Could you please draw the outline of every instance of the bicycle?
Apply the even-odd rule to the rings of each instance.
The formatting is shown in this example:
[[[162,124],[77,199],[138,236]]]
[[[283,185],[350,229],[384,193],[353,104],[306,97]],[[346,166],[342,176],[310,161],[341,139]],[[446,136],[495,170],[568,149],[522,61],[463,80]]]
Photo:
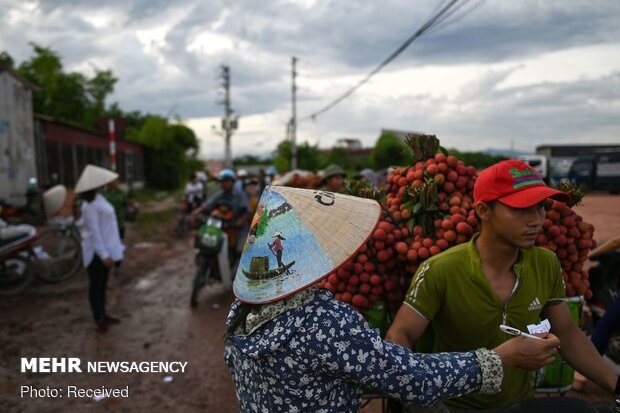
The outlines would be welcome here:
[[[64,219],[56,219],[51,222],[52,227],[41,232],[36,242],[34,243],[33,250],[37,258],[34,262],[38,268],[37,275],[43,280],[50,283],[58,283],[69,279],[77,273],[82,265],[81,238],[79,231],[72,216]]]

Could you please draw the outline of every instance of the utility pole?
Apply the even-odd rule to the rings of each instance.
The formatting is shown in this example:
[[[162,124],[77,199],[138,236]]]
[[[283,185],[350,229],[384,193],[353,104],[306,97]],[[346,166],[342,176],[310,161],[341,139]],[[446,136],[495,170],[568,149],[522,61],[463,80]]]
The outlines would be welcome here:
[[[231,138],[234,130],[238,129],[238,117],[232,118],[233,111],[231,107],[230,94],[230,71],[228,66],[222,66],[222,86],[224,89],[225,96],[223,104],[225,111],[225,116],[222,120],[222,128],[224,132],[225,146],[225,150],[224,163],[226,168],[232,168],[231,142]]]
[[[297,77],[296,68],[296,63],[297,59],[294,55],[292,58],[292,115],[290,123],[291,152],[292,157],[291,162],[291,170],[297,169],[298,162],[297,156],[296,133],[296,75]]]
[[[110,169],[117,172],[116,148],[116,137],[115,118],[108,118],[108,129],[109,145],[110,165]]]

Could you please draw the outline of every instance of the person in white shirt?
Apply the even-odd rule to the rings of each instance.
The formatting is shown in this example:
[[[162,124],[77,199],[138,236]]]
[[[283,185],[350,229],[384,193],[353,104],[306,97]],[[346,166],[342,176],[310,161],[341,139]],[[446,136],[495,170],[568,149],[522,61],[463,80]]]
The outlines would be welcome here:
[[[185,188],[185,196],[188,203],[189,212],[200,205],[204,200],[204,187],[202,182],[197,178],[196,174],[192,173],[189,178],[189,180]]]
[[[89,278],[89,300],[92,313],[97,326],[97,333],[105,333],[110,325],[120,323],[119,319],[107,315],[105,303],[109,271],[115,267],[115,263],[123,259],[124,247],[121,241],[114,208],[99,192],[105,185],[118,178],[118,174],[109,170],[92,165],[87,165],[79,179],[75,189],[75,194],[81,194],[84,201],[81,208],[82,222],[81,232],[82,240],[83,263],[87,270]]]

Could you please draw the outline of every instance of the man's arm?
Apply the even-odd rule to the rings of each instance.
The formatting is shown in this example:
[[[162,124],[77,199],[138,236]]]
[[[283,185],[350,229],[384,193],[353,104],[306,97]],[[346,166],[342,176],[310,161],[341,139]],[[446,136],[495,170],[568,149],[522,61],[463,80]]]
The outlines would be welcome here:
[[[551,332],[559,338],[562,346],[559,352],[565,360],[580,373],[611,393],[614,393],[616,382],[618,377],[603,360],[592,343],[576,325],[565,302],[559,304],[546,306],[543,311],[544,317],[549,319],[551,326]]]
[[[602,255],[620,248],[620,235],[612,238],[608,240],[590,252],[589,258],[593,258]]]
[[[409,349],[411,349],[415,343],[421,336],[430,322],[409,305],[403,302],[391,326],[386,335],[386,340],[393,342]]]
[[[213,210],[215,208],[215,204],[218,199],[219,195],[220,197],[221,192],[218,192],[213,195],[206,201],[200,206],[196,208],[192,211],[192,215],[205,214],[210,214]]]

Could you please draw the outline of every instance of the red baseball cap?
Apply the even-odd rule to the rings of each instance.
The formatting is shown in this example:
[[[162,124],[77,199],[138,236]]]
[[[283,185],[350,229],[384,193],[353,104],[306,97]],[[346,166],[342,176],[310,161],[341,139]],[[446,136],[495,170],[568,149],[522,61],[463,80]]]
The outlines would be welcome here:
[[[506,160],[491,166],[484,170],[478,175],[474,188],[474,201],[488,202],[497,200],[506,205],[516,208],[527,208],[543,201],[549,197],[562,202],[570,201],[570,196],[564,192],[548,187],[536,170],[526,163],[515,160]]]

